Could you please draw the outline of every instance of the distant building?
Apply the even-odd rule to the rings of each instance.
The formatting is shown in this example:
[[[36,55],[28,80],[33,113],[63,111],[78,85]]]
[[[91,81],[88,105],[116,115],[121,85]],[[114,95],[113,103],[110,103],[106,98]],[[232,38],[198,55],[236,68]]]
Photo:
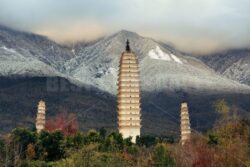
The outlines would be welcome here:
[[[141,118],[140,97],[140,91],[139,70],[138,63],[137,59],[135,55],[130,49],[129,43],[127,40],[126,51],[122,53],[120,61],[119,71],[118,78],[118,127],[119,131],[123,136],[123,138],[132,137],[132,142],[136,143],[136,136],[140,136],[141,121],[140,116]]]
[[[190,121],[189,117],[188,106],[186,102],[185,102],[181,104],[181,115],[180,113],[181,119],[181,143],[183,146],[186,142],[187,141],[190,139],[191,135]]]
[[[37,112],[36,125],[37,132],[40,133],[45,127],[45,116],[46,108],[45,103],[42,99],[40,102],[39,100]]]

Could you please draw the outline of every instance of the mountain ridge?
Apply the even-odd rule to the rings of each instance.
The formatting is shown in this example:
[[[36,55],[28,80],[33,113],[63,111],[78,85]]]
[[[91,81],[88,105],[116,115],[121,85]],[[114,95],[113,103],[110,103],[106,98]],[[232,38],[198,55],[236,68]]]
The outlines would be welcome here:
[[[244,49],[234,49],[218,53],[216,53],[208,55],[204,55],[200,57],[199,58],[210,67],[214,69],[217,73],[222,75],[227,78],[234,80],[247,85],[250,85],[250,49],[246,48]]]
[[[121,52],[124,50],[126,39],[130,40],[132,50],[136,53],[140,64],[142,87],[143,91],[169,90],[198,91],[229,91],[248,92],[250,87],[243,85],[231,80],[226,79],[216,73],[202,61],[194,57],[186,55],[178,51],[151,38],[143,37],[136,33],[126,30],[122,30],[91,43],[79,43],[74,47],[69,47],[63,46],[45,37],[30,33],[16,31],[11,29],[9,34],[8,28],[0,28],[0,55],[1,65],[0,74],[4,76],[8,75],[41,76],[60,76],[81,83],[78,85],[90,85],[116,95],[116,88],[118,65]]]

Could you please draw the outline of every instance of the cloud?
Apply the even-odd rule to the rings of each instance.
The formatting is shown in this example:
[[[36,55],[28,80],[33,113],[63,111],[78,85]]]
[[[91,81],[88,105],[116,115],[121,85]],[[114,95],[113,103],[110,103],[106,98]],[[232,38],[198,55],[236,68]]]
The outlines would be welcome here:
[[[118,1],[110,0],[20,0],[0,0],[0,23],[9,26],[13,28],[35,32],[46,35],[59,41],[84,39],[89,40],[100,36],[106,33],[110,33],[122,29],[126,29],[138,32],[140,34],[150,36],[157,39],[174,43],[179,48],[186,51],[199,53],[212,51],[232,47],[247,47],[250,43],[250,16],[250,0],[146,0],[120,0]]]
[[[38,34],[50,37],[52,39],[61,43],[65,43],[75,41],[80,41],[84,40],[85,41],[89,41],[94,40],[100,37],[105,35],[107,31],[100,25],[97,23],[90,21],[85,21],[83,22],[76,22],[70,26],[58,24],[57,24],[39,28],[41,29],[36,29],[34,32]]]

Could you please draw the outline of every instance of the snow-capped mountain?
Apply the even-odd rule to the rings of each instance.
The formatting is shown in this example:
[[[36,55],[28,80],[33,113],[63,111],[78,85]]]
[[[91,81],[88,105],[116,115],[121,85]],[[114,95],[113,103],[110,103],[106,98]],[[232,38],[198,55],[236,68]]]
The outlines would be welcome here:
[[[77,56],[66,62],[64,67],[70,76],[80,81],[97,87],[113,94],[116,94],[116,88],[118,65],[121,53],[124,49],[126,40],[129,39],[131,44],[132,49],[138,57],[141,74],[142,91],[169,90],[198,91],[210,90],[208,91],[240,91],[249,90],[249,87],[224,78],[217,74],[203,63],[203,62],[193,57],[183,55],[179,52],[171,50],[152,39],[142,37],[135,33],[123,30],[111,36],[104,38],[89,46],[82,48]]]
[[[239,50],[235,50],[225,51],[221,53],[218,53],[210,55],[202,56],[201,58],[206,64],[212,68],[217,72],[230,79],[238,81],[242,83],[250,85],[250,49],[243,49]]]
[[[27,56],[27,57],[23,54],[20,53],[13,49],[4,47],[0,47],[0,65],[1,75],[6,76],[10,75],[14,75],[39,76],[59,76],[60,74],[58,71],[51,66],[43,62],[38,60],[38,59],[31,56]]]
[[[64,62],[74,56],[70,49],[54,42],[43,36],[33,34],[24,32],[17,31],[0,25],[0,45],[1,67],[0,74],[4,75],[9,74],[25,74],[49,75],[64,71],[63,67]]]
[[[170,90],[174,91],[179,90],[187,91],[234,92],[250,92],[250,87],[225,78],[217,74],[197,58],[184,55],[177,51],[150,38],[144,38],[135,33],[123,30],[110,36],[105,37],[88,44],[84,43],[80,43],[72,47],[66,47],[58,44],[50,40],[45,37],[33,34],[15,31],[4,27],[0,27],[0,74],[4,76],[15,75],[48,76],[62,76],[78,82],[85,85],[90,85],[112,94],[116,94],[118,65],[121,53],[124,49],[126,40],[129,39],[132,50],[138,57],[141,76],[141,87],[143,91],[159,91]]]

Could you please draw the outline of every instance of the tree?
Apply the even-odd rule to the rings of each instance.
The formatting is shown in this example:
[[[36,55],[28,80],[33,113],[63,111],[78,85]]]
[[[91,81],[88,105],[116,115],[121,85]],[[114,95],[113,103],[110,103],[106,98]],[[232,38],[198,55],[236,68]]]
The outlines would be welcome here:
[[[21,151],[20,152],[20,153],[25,151],[27,148],[28,144],[32,144],[36,143],[37,137],[35,133],[36,132],[31,132],[31,131],[25,128],[15,128],[11,133],[11,137],[13,142],[14,142],[16,146],[18,146],[17,150]],[[21,158],[24,158],[24,156],[25,155],[21,154]]]
[[[157,142],[162,143],[168,143],[172,144],[176,141],[175,140],[174,136],[160,136],[157,138]]]
[[[30,160],[34,159],[36,154],[35,151],[33,144],[28,144],[26,152],[26,157]]]
[[[91,144],[85,146],[80,149],[76,150],[71,153],[68,154],[70,155],[66,158],[59,161],[55,162],[54,166],[57,167],[66,166],[92,167],[121,167],[130,166],[132,165],[128,165],[126,160],[124,160],[121,153],[105,152],[98,152],[98,145],[96,144],[91,143]]]
[[[121,134],[117,132],[114,132],[112,133],[107,137],[110,138],[112,142],[111,141],[111,145],[114,146],[112,147],[119,151],[123,150],[124,146],[124,144],[122,134]]]
[[[97,131],[92,129],[93,130],[89,130],[87,134],[84,138],[83,141],[84,139],[84,144],[94,143],[98,142],[97,143],[101,141],[101,139],[100,135]]]
[[[62,133],[63,132],[57,131],[50,133],[46,131],[42,131],[40,134],[39,139],[38,148],[40,155],[41,158],[42,156],[45,160],[50,161],[58,160],[63,157],[65,151],[64,150],[64,144],[63,146],[64,137]]]
[[[133,143],[132,142],[132,137],[127,137],[129,138],[124,139],[124,146],[129,147],[131,147]]]
[[[46,122],[45,129],[51,132],[56,131],[61,131],[64,135],[68,136],[73,134],[76,133],[79,127],[77,120],[76,115],[71,113],[72,114],[68,114],[62,113],[53,118],[49,119]]]
[[[112,132],[111,134],[106,137],[104,142],[100,147],[101,150],[104,151],[122,151],[124,148],[124,144],[125,144],[121,134],[117,132]],[[129,141],[127,141],[128,143],[126,144],[129,144]]]
[[[3,164],[5,156],[5,152],[6,152],[5,148],[5,144],[4,140],[0,138],[0,167],[2,163]]]
[[[148,135],[144,136],[137,136],[136,139],[136,144],[139,146],[144,146],[149,147],[154,145],[158,142],[156,142],[156,138],[152,136]]]
[[[78,132],[70,136],[66,136],[66,146],[69,148],[73,148],[71,147],[75,148],[79,148],[83,143],[83,134],[80,132]]]
[[[104,140],[106,136],[107,131],[106,130],[106,129],[102,127],[99,131],[99,133],[102,139]]]

